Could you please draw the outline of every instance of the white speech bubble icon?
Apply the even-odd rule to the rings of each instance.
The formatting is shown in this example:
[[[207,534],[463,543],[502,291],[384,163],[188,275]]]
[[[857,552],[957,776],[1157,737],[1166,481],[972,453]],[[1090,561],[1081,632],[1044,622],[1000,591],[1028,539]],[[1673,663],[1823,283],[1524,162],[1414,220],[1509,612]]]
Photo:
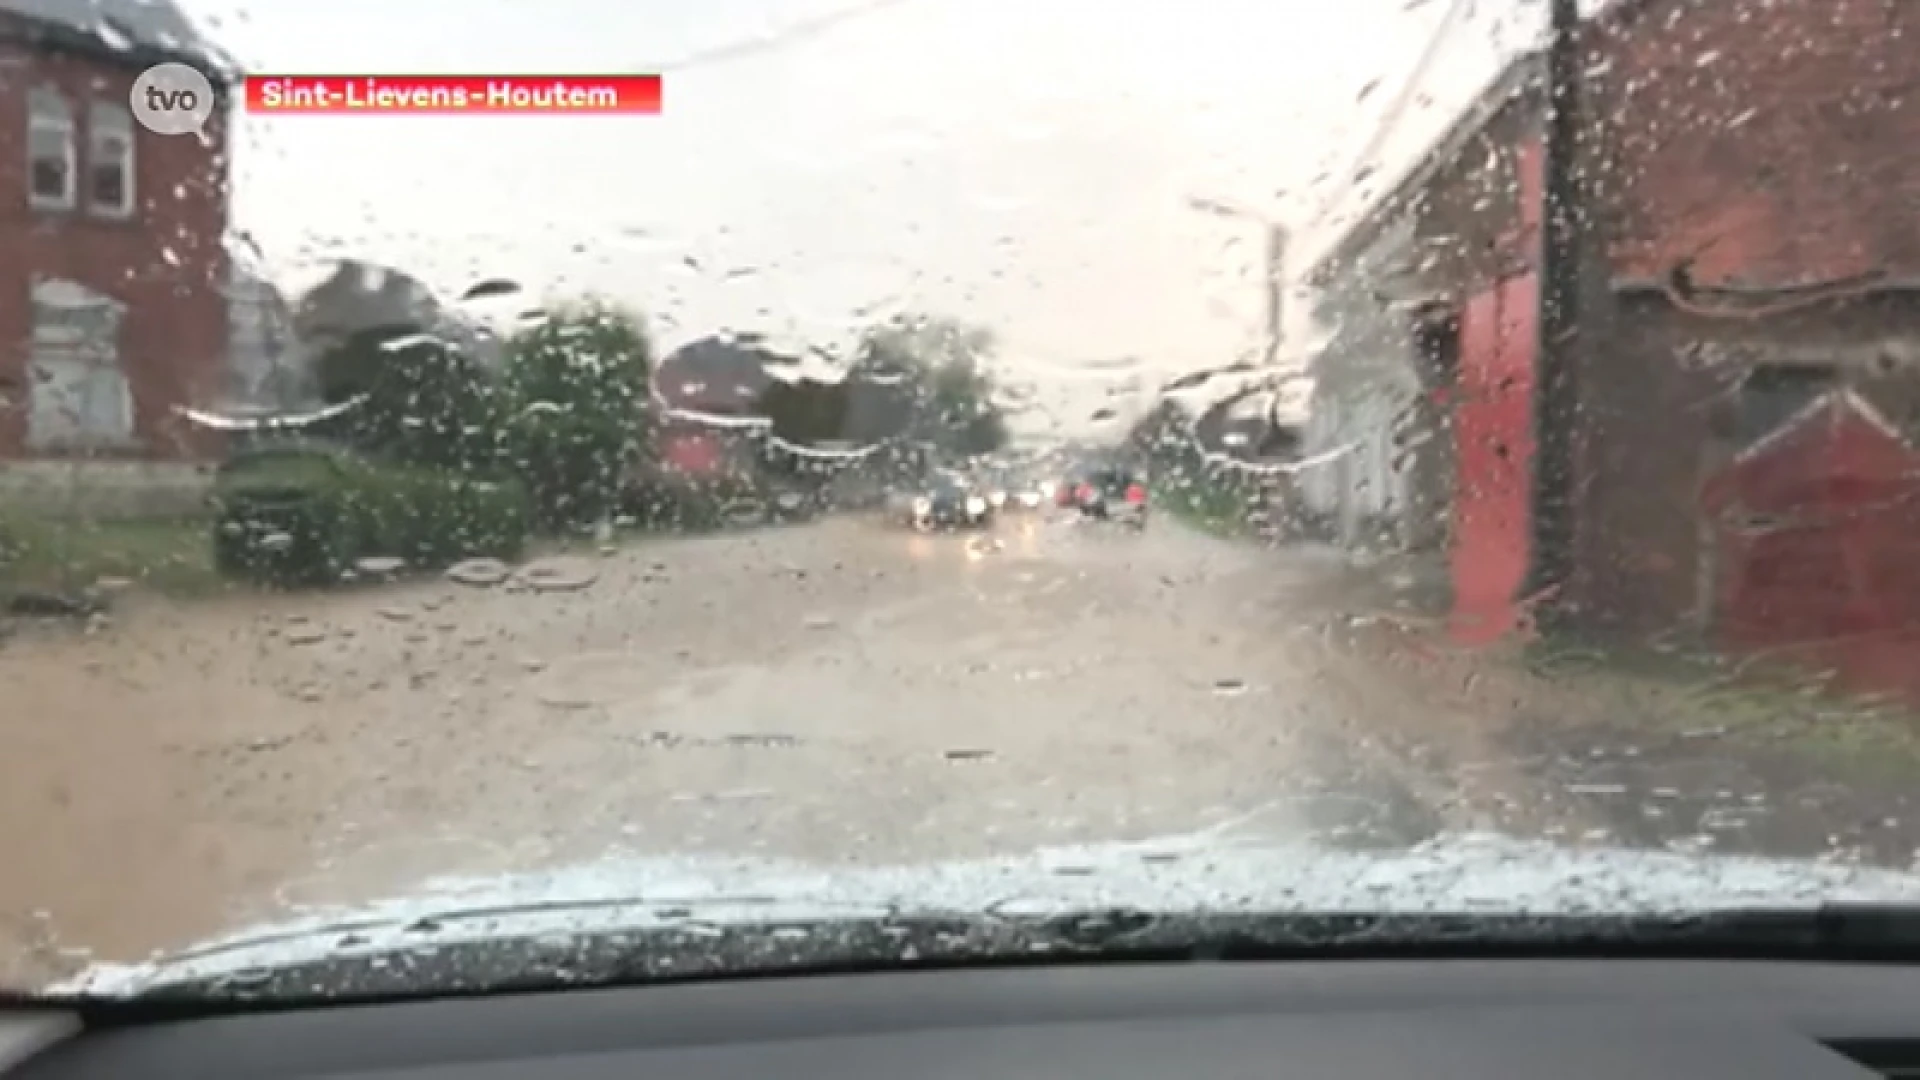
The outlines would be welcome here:
[[[186,64],[170,62],[157,65],[142,72],[134,81],[130,95],[130,108],[137,121],[149,131],[163,135],[199,134],[212,116],[215,106],[215,92],[209,80],[200,71]]]

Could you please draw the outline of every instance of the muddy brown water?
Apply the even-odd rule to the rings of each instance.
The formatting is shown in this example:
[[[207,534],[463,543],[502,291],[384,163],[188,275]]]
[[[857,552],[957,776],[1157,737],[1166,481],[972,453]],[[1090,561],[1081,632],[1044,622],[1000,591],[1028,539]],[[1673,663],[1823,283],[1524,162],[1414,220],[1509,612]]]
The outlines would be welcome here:
[[[433,579],[329,594],[232,596],[185,604],[134,595],[97,632],[36,628],[0,647],[0,978],[27,985],[90,960],[132,960],[312,905],[361,902],[403,891],[436,874],[484,874],[553,866],[615,853],[702,852],[790,856],[832,864],[954,858],[1070,842],[1150,838],[1265,809],[1267,829],[1345,844],[1409,844],[1472,809],[1382,732],[1429,712],[1419,693],[1329,643],[1308,615],[1324,614],[1325,557],[1233,545],[1160,521],[1140,535],[1042,517],[1004,522],[990,535],[921,536],[858,518],[759,533],[646,540],[588,560],[595,581],[573,591],[515,592]],[[1470,724],[1453,724],[1448,739],[1478,739]]]

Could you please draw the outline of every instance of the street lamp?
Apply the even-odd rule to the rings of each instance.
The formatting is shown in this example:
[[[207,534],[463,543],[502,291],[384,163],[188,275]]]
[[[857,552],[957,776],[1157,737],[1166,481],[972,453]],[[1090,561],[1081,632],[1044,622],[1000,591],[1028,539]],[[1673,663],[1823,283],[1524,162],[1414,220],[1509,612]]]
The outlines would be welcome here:
[[[1186,202],[1191,209],[1217,217],[1248,222],[1261,226],[1265,236],[1265,288],[1264,367],[1276,366],[1283,332],[1285,273],[1285,258],[1289,233],[1285,227],[1264,216],[1223,201],[1199,197],[1189,197]]]

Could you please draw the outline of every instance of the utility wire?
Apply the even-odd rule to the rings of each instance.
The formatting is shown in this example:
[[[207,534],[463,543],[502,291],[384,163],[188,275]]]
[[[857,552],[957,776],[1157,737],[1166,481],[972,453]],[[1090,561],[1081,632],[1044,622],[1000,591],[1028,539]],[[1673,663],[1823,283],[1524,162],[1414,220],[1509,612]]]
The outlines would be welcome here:
[[[676,74],[690,69],[725,63],[787,48],[823,34],[841,25],[864,18],[888,9],[902,6],[914,0],[868,0],[862,3],[799,21],[766,34],[696,51],[675,61],[655,66],[654,70],[664,74]]]
[[[1372,163],[1411,105],[1432,65],[1438,60],[1450,35],[1465,23],[1472,10],[1474,0],[1453,0],[1394,99],[1383,113],[1373,133],[1355,156],[1333,198],[1314,219],[1310,228],[1322,225],[1343,204],[1345,196],[1357,186],[1366,167]]]

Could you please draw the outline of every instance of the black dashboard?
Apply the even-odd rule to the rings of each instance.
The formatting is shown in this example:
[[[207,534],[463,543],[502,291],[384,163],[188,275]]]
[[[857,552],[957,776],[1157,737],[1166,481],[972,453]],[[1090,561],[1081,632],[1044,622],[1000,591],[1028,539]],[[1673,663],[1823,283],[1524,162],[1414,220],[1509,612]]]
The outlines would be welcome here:
[[[1418,1077],[1422,1080],[1490,1080],[1497,1077],[1807,1079],[1920,1075],[1920,967],[1737,961],[1370,961],[1062,967],[779,978],[335,1007],[126,1023],[108,1013],[85,1022],[51,1011],[0,1015],[0,1069],[12,1080],[186,1080],[330,1078],[365,1080],[670,1077],[680,1080],[758,1080],[774,1076],[845,1080],[1066,1078],[1220,1080],[1287,1077]]]

